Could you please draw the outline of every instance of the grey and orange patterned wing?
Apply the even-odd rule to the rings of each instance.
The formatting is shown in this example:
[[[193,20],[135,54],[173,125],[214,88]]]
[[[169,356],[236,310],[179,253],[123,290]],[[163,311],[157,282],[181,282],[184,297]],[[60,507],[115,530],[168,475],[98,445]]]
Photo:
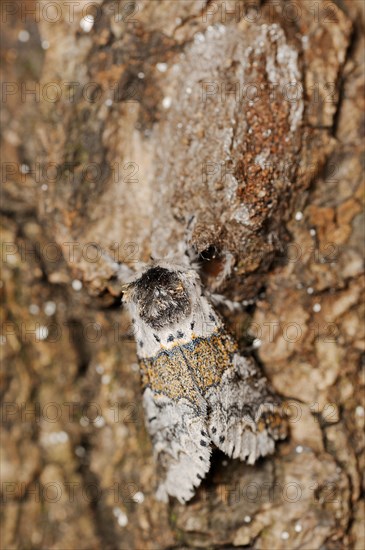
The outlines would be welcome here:
[[[169,352],[163,351],[154,359],[141,361],[142,373],[142,380],[144,387],[143,399],[147,428],[151,436],[160,482],[156,495],[159,500],[167,501],[169,495],[174,497],[183,503],[191,499],[210,467],[211,442],[207,432],[207,410],[206,403],[197,386],[184,356],[178,346]]]
[[[265,456],[274,452],[275,441],[286,438],[287,427],[279,400],[271,393],[266,379],[257,365],[251,359],[243,357],[236,353],[233,357],[231,365],[223,373],[220,383],[208,391],[205,396],[209,407],[208,432],[214,444],[228,456],[242,460],[252,464],[261,456]]]

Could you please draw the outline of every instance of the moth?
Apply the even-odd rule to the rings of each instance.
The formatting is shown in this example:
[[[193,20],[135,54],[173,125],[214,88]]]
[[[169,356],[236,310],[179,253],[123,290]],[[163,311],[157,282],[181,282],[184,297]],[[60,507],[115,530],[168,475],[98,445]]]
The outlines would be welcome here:
[[[227,331],[203,288],[197,271],[189,266],[158,260],[147,267],[123,288],[123,301],[128,307],[134,324],[143,390],[143,400],[147,429],[151,436],[160,480],[156,495],[159,500],[167,501],[169,496],[175,497],[182,503],[189,501],[209,470],[212,448],[216,447],[229,456],[253,464],[260,457],[273,453],[276,440],[284,438],[286,434],[286,425],[278,398],[272,392],[258,365],[251,359],[240,355],[237,344]]]

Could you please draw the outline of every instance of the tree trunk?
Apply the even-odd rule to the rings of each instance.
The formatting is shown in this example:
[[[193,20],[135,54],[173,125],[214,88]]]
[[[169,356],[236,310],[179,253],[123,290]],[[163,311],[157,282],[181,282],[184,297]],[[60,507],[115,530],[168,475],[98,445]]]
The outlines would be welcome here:
[[[362,549],[365,545],[362,524],[364,511],[360,473],[364,469],[363,326],[361,322],[363,287],[362,270],[363,224],[361,187],[363,56],[363,0],[321,1],[198,0],[55,2],[29,0],[2,3],[3,39],[2,227],[4,264],[2,289],[5,306],[1,341],[5,368],[3,378],[3,548],[81,549],[240,548]],[[139,376],[130,321],[120,303],[121,291],[114,260],[133,270],[151,257],[180,256],[189,248],[199,254],[205,287],[243,305],[232,314],[222,303],[221,313],[243,349],[250,346],[278,394],[285,400],[291,434],[272,456],[250,466],[215,453],[209,475],[188,505],[155,501],[156,472],[150,440],[144,426]]]

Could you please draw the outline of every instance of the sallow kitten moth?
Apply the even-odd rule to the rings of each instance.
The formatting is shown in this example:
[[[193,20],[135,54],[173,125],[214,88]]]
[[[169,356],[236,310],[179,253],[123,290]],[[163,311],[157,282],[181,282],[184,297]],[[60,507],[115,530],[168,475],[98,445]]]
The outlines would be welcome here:
[[[257,459],[273,452],[276,440],[284,438],[286,434],[286,424],[282,417],[280,402],[270,389],[258,366],[253,360],[240,355],[236,342],[227,332],[221,319],[203,291],[199,275],[193,268],[164,261],[152,264],[123,288],[123,300],[127,305],[136,328],[137,351],[142,376],[143,398],[147,428],[151,436],[160,477],[157,498],[164,501],[173,496],[183,503],[191,499],[209,469],[212,446],[217,447],[227,455],[254,464]]]

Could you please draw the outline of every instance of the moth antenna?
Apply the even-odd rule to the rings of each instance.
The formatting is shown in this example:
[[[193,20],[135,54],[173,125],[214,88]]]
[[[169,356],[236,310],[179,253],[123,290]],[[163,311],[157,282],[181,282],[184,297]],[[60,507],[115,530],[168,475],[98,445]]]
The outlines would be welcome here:
[[[100,256],[104,261],[113,271],[114,276],[123,283],[127,283],[131,279],[136,276],[136,270],[131,268],[124,263],[116,261],[111,255],[106,252],[102,251]]]

